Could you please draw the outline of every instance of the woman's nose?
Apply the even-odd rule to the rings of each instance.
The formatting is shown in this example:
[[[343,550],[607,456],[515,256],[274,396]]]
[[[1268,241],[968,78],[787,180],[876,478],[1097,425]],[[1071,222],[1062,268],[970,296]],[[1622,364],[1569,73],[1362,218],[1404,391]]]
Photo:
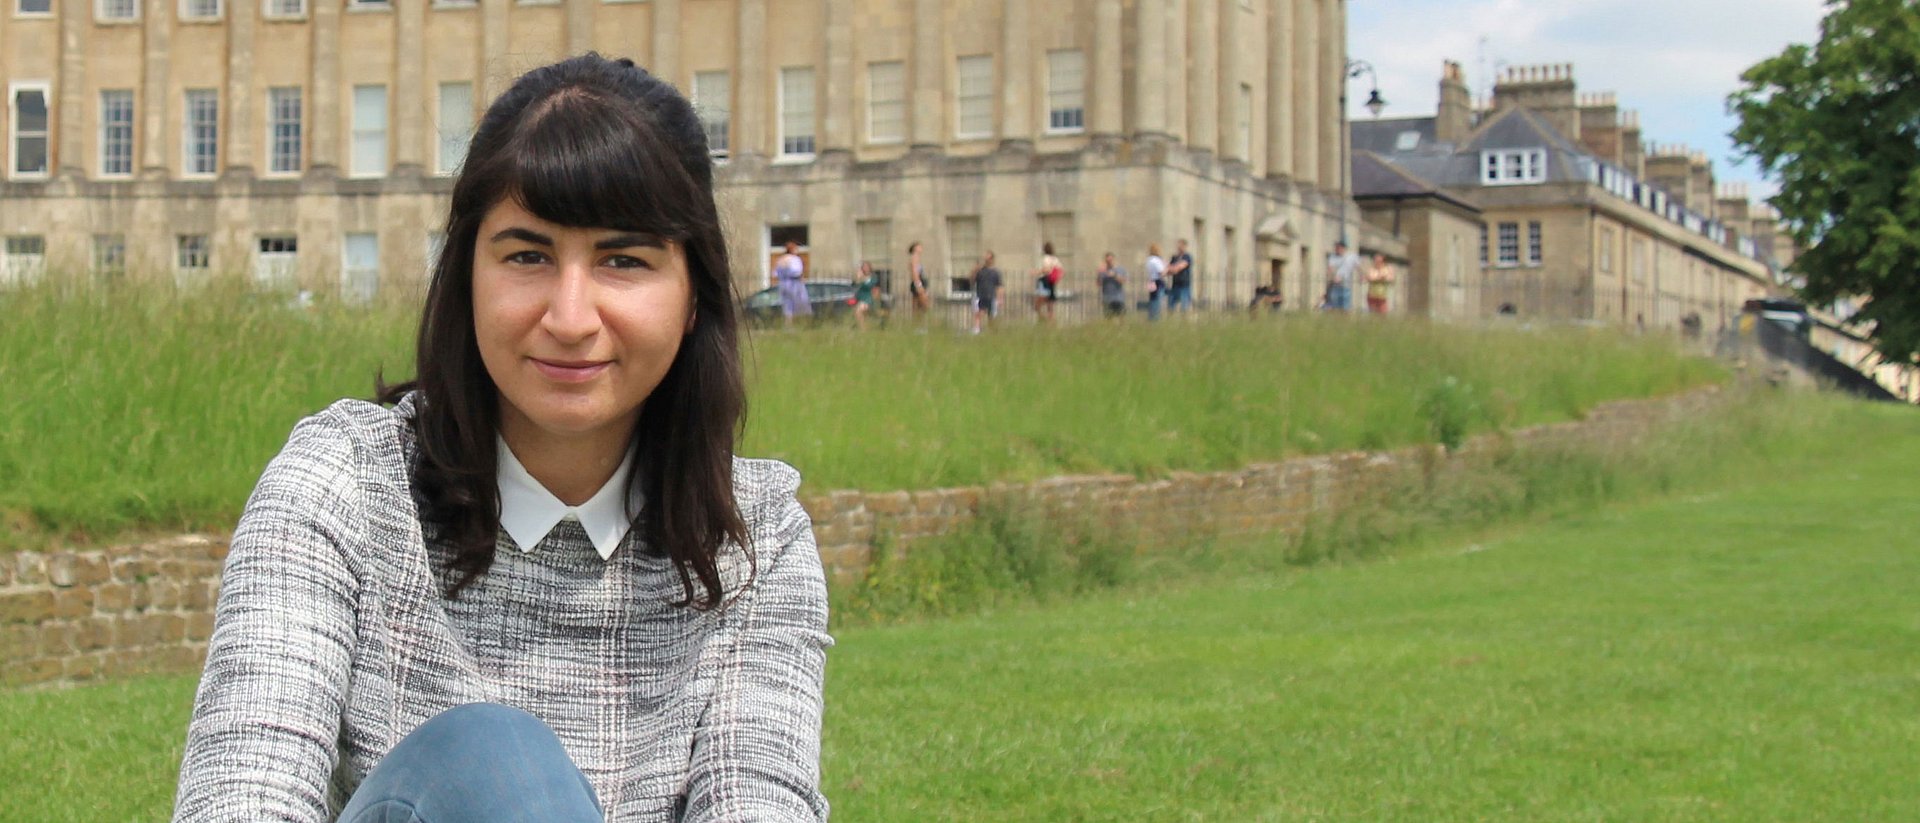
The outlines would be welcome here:
[[[564,261],[561,266],[542,326],[561,343],[571,344],[581,342],[597,333],[601,325],[596,302],[596,292],[591,270],[591,263],[587,261]]]

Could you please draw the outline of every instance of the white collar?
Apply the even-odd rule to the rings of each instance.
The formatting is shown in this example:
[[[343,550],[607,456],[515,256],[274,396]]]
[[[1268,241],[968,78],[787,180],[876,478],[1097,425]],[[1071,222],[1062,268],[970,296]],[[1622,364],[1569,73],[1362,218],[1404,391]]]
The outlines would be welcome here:
[[[500,524],[523,552],[529,552],[563,520],[571,516],[580,523],[600,556],[608,560],[629,531],[631,523],[626,509],[627,485],[635,456],[630,448],[613,475],[589,500],[578,506],[567,506],[528,472],[503,439],[496,435],[497,465],[496,473],[501,505]]]

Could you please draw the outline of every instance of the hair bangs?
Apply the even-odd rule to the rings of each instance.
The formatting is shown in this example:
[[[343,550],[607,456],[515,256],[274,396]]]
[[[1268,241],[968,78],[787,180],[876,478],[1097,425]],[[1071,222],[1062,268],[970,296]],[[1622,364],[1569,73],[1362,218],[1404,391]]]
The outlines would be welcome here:
[[[510,196],[538,218],[564,226],[614,229],[645,234],[684,243],[692,233],[688,212],[697,212],[702,192],[652,122],[630,108],[578,91],[556,95],[545,101],[545,111],[531,115],[512,140],[511,150],[503,152],[502,197]]]

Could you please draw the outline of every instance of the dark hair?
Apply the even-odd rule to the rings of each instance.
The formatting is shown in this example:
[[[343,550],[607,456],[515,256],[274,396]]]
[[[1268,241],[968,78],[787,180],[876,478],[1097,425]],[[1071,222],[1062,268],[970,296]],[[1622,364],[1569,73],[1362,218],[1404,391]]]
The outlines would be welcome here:
[[[1053,244],[1050,242],[1043,242],[1043,254],[1050,255],[1055,254]]]
[[[911,242],[907,248],[907,253],[910,254],[917,248],[921,247],[922,243],[918,240]]]
[[[749,549],[747,529],[735,503],[732,481],[733,443],[745,414],[745,390],[739,358],[734,285],[712,189],[712,166],[704,131],[690,103],[672,87],[628,61],[587,54],[527,72],[491,105],[479,122],[452,194],[443,246],[434,267],[417,339],[417,379],[378,390],[381,402],[396,403],[412,389],[420,392],[413,425],[421,447],[414,478],[424,503],[422,514],[455,549],[446,596],[453,598],[493,563],[501,510],[496,477],[499,392],[480,358],[474,326],[471,280],[478,229],[489,209],[510,198],[543,220],[571,227],[608,228],[652,234],[678,243],[685,253],[694,301],[694,321],[665,377],[643,404],[636,426],[636,456],[627,499],[637,486],[646,503],[632,525],[650,552],[667,555],[678,572],[686,605],[712,609],[724,600],[716,557],[728,540]]]

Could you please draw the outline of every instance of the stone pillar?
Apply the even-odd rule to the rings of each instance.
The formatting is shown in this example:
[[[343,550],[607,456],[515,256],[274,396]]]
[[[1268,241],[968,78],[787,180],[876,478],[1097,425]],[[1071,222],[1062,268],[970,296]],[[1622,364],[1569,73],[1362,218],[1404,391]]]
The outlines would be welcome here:
[[[1323,63],[1321,82],[1325,85],[1320,97],[1321,107],[1318,113],[1320,165],[1319,179],[1323,188],[1337,191],[1343,188],[1342,153],[1345,137],[1342,133],[1344,94],[1347,85],[1344,41],[1343,0],[1320,0],[1322,7],[1319,33]]]
[[[1204,0],[1164,0],[1165,21],[1163,33],[1166,75],[1162,93],[1165,97],[1167,122],[1170,135],[1176,140],[1186,140],[1188,133],[1188,96],[1187,9],[1187,2],[1204,2]]]
[[[1165,6],[1169,0],[1137,0],[1136,13],[1137,35],[1135,85],[1133,100],[1135,107],[1134,135],[1165,135],[1167,131],[1167,105],[1165,93],[1168,55],[1164,38]],[[1019,0],[1008,0],[1008,6],[1020,5]],[[1283,3],[1288,0],[1273,0]]]
[[[1034,108],[1032,75],[1034,62],[1027,0],[1002,0],[1002,17],[1000,118],[1002,147],[1031,148],[1034,125],[1032,114]]]
[[[1296,50],[1294,31],[1295,0],[1268,0],[1267,126],[1266,131],[1267,177],[1288,178],[1294,174],[1294,114],[1293,59]]]
[[[1216,151],[1219,143],[1218,124],[1218,81],[1220,53],[1224,45],[1220,37],[1217,0],[1188,0],[1188,26],[1186,39],[1188,103],[1188,143],[1193,149],[1210,152]]]
[[[1121,54],[1122,44],[1122,10],[1120,0],[1097,0],[1095,11],[1095,23],[1091,89],[1093,93],[1090,102],[1090,131],[1096,137],[1117,137],[1122,134],[1124,101],[1122,91],[1123,72]]]
[[[340,104],[341,78],[339,67],[339,35],[341,7],[338,3],[320,0],[308,4],[312,42],[312,62],[304,122],[310,139],[306,142],[306,170],[338,173],[340,142],[338,138],[339,124],[343,111]],[[304,253],[300,256],[303,261],[312,256]]]
[[[565,39],[567,56],[580,55],[592,49],[595,11],[601,0],[565,0]]]
[[[507,19],[510,0],[478,0],[480,7],[481,46],[474,102],[477,111],[483,111],[491,104],[494,98],[503,92],[511,81],[503,64],[497,72],[491,60],[509,52]]]
[[[424,17],[428,0],[393,0],[395,20],[395,53],[393,139],[393,175],[398,176],[418,176],[424,173],[428,159],[437,149],[437,136],[431,140],[435,148],[429,149],[430,139],[426,126],[437,119],[437,104],[429,104],[425,78]]]
[[[944,60],[943,39],[941,35],[943,11],[939,0],[914,0],[912,28],[913,36],[913,63],[911,69],[911,145],[915,148],[936,148],[945,142],[942,131]]]
[[[1319,35],[1318,10],[1321,0],[1294,0],[1296,11],[1294,48],[1291,62],[1294,80],[1294,105],[1290,113],[1294,128],[1294,179],[1310,184],[1319,181],[1320,163],[1318,146],[1320,133],[1319,120],[1322,111],[1320,82],[1322,64],[1318,46]]]
[[[145,5],[143,22],[145,42],[141,107],[142,119],[139,139],[141,146],[140,168],[143,177],[162,178],[166,176],[167,137],[166,115],[169,92],[169,43],[175,5],[167,0],[149,0]]]
[[[1252,167],[1254,147],[1252,141],[1253,113],[1250,99],[1246,114],[1249,131],[1247,145],[1240,146],[1240,82],[1243,76],[1241,68],[1243,47],[1249,40],[1247,34],[1239,30],[1234,22],[1240,19],[1239,0],[1215,0],[1218,16],[1218,35],[1213,56],[1217,67],[1216,84],[1219,148],[1221,156],[1235,158]]]
[[[254,83],[254,30],[259,4],[230,2],[224,6],[227,17],[227,69],[225,93],[219,102],[224,130],[221,135],[226,174],[250,174],[254,171],[255,141],[261,139],[261,132],[253,117],[258,90]]]
[[[52,125],[58,136],[49,144],[54,153],[49,162],[49,172],[60,177],[85,178],[84,136],[87,130],[85,52],[86,32],[92,18],[92,3],[88,0],[62,0],[58,7],[60,39],[55,99],[47,101],[54,114]]]
[[[731,152],[733,157],[740,159],[743,155],[761,157],[767,154],[769,130],[767,124],[774,113],[768,97],[771,87],[779,79],[767,70],[766,43],[766,0],[740,0],[736,51],[737,61],[732,85],[739,109],[730,116],[731,127],[734,131]]]
[[[681,86],[682,79],[679,74],[679,49],[681,0],[653,0],[653,12],[650,56],[648,68],[651,73],[677,87]],[[686,78],[686,88],[691,89],[691,78]]]
[[[853,145],[853,109],[852,32],[852,0],[825,0],[825,35],[820,63],[826,67],[826,83],[821,87],[816,106],[822,117],[821,153],[850,152]]]

